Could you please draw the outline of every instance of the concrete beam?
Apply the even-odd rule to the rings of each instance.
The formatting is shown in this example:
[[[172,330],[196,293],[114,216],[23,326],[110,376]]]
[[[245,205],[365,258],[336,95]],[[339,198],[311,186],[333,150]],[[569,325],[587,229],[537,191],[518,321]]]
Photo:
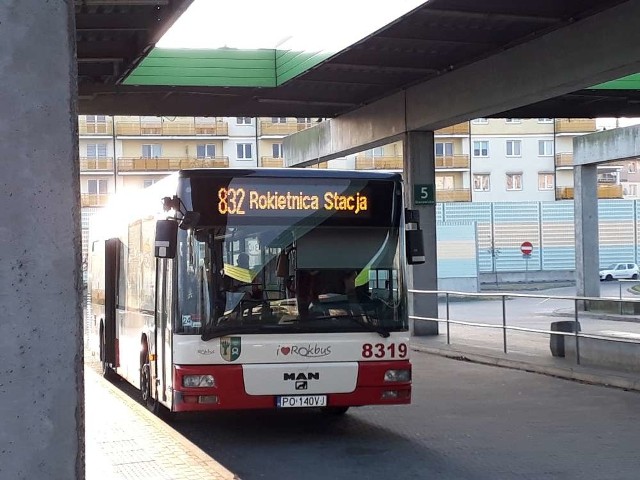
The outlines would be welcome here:
[[[310,147],[304,145],[304,139],[323,142],[314,147],[317,151],[316,159],[325,160],[391,141],[404,131],[434,130],[474,118],[483,117],[562,95],[640,71],[640,30],[637,26],[637,20],[640,16],[640,0],[630,0],[612,8],[492,56],[452,71],[329,121],[327,126],[313,128],[324,128],[326,132],[319,136],[307,131],[292,135],[284,140],[285,157],[289,166],[309,161]]]
[[[636,158],[640,156],[640,124],[628,127],[618,128],[586,135],[575,137],[573,141],[574,148],[573,159],[574,165],[588,165],[597,164],[609,161],[617,161]]]
[[[0,304],[2,311],[0,322],[0,479],[84,479],[84,426],[80,203],[74,44],[74,2],[66,0],[3,0],[0,5],[0,154],[2,169],[0,180]]]

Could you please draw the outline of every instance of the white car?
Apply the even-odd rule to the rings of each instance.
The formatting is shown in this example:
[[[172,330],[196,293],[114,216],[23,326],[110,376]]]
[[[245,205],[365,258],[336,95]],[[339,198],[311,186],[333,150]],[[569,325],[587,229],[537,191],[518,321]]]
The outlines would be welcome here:
[[[640,274],[638,265],[634,263],[614,263],[599,271],[600,279],[609,281],[615,279],[638,279]]]

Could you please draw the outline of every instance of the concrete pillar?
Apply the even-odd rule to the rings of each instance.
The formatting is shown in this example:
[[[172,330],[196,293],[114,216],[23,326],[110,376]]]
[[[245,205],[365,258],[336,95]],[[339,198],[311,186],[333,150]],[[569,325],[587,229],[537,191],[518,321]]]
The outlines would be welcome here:
[[[408,266],[409,274],[410,288],[421,290],[437,290],[437,250],[436,245],[435,202],[424,205],[414,205],[414,185],[430,185],[435,195],[435,166],[434,135],[433,131],[412,131],[405,134],[403,144],[404,152],[405,192],[407,205],[418,210],[420,214],[420,224],[423,231],[426,262],[420,265]],[[410,313],[417,316],[438,318],[438,304],[436,295],[416,294],[411,294]],[[413,334],[417,336],[438,335],[438,321],[416,320],[413,323]]]
[[[81,287],[81,245],[76,103],[76,86],[74,2],[66,0],[3,0],[0,4],[0,175],[0,305],[0,479],[84,479],[84,424]]]
[[[576,229],[575,239],[576,247],[576,278],[577,296],[594,297],[600,297],[599,268],[599,243],[598,220],[597,172],[597,165],[574,165],[574,210]]]

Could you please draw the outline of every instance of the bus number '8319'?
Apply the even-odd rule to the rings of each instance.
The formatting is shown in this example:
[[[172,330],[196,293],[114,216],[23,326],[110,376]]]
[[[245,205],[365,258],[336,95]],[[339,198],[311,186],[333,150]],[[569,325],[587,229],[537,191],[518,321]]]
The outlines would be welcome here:
[[[381,343],[373,344],[365,343],[362,347],[362,358],[407,358],[408,348],[404,342],[397,345],[393,343],[386,345]]]

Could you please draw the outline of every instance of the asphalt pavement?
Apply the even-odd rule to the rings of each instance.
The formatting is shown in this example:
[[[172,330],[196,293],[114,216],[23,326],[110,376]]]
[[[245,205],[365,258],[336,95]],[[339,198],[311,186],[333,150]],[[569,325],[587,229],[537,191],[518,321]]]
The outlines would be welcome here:
[[[85,371],[86,423],[86,479],[91,480],[119,480],[138,479],[167,480],[231,480],[240,478],[167,423],[147,410],[120,386],[106,381],[99,375],[97,367],[88,360]],[[553,357],[550,352],[548,335],[509,331],[507,337],[506,352],[503,332],[500,328],[489,329],[463,325],[449,325],[448,336],[445,325],[440,324],[440,336],[412,337],[411,345],[414,350],[437,356],[529,372],[597,385],[640,391],[640,377],[635,374],[579,365],[570,359]],[[521,307],[515,308],[523,321],[546,326],[561,312],[548,302],[531,301],[522,305],[531,309],[528,315]],[[543,292],[550,295],[572,295],[570,286]],[[488,310],[487,318],[495,317],[495,310],[471,305],[471,311]],[[616,322],[616,320],[598,319],[598,321]]]

